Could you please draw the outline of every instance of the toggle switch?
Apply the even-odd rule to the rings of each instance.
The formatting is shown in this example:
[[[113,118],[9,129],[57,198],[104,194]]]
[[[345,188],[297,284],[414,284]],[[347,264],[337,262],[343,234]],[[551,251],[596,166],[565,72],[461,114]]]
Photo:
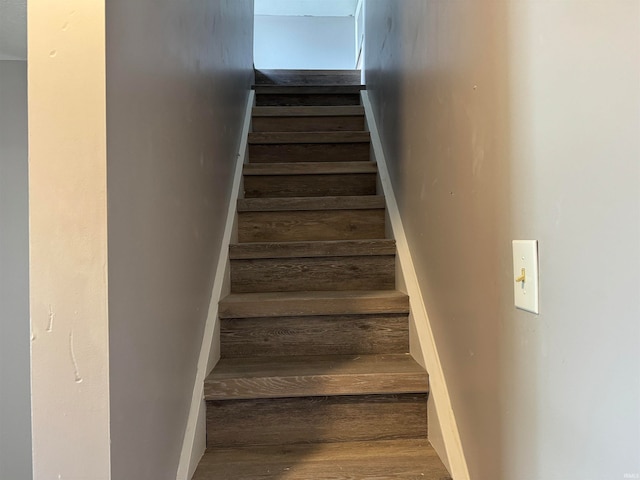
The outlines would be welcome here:
[[[513,271],[514,293],[514,303],[517,308],[537,314],[539,313],[538,243],[536,240],[513,240]]]

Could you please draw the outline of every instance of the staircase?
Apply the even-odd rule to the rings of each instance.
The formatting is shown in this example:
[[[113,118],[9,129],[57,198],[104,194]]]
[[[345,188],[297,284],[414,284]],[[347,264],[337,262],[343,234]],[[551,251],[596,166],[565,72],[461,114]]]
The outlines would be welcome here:
[[[370,158],[370,139],[360,101],[360,85],[349,84],[349,72],[279,72],[275,75],[259,74],[249,144],[249,162],[243,167],[244,197],[238,200],[238,243],[230,246],[230,294],[219,303],[222,358],[206,381],[207,421],[207,451],[196,472],[195,480],[270,479],[451,479],[427,440],[428,374],[409,356],[408,297],[395,289],[395,241],[385,238],[385,198],[377,194],[377,168]]]

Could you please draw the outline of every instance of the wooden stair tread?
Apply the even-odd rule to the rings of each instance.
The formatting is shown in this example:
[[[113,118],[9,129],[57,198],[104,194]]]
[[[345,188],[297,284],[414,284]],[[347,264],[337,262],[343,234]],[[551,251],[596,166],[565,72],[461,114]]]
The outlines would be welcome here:
[[[332,117],[345,116],[364,116],[364,106],[346,105],[344,106],[257,106],[253,108],[252,116],[257,117],[303,117],[312,116],[317,117],[328,116]]]
[[[374,195],[369,195],[365,196],[308,197],[263,198],[247,198],[238,200],[237,207],[237,212],[266,212],[289,211],[345,210],[360,210],[381,209],[385,209],[385,201],[384,196]]]
[[[310,397],[317,396],[419,393],[428,393],[428,376],[422,367],[408,354],[394,354],[390,355],[333,355],[235,358],[221,359],[204,383],[205,400],[226,400],[268,398]]]
[[[361,90],[366,89],[365,85],[279,85],[255,85],[253,88],[257,95],[271,94],[276,95],[307,95],[311,94],[315,95],[320,94],[359,94]]]
[[[316,162],[294,163],[249,163],[244,165],[242,173],[246,176],[274,176],[297,175],[324,175],[347,174],[377,173],[377,165],[373,162],[368,161],[366,162]]]
[[[332,315],[355,315],[383,313],[409,313],[409,302],[407,294],[394,290],[380,290],[378,291],[354,291],[278,292],[231,294],[220,301],[218,314],[220,318],[242,318]]]
[[[231,479],[256,480],[303,480],[316,479],[349,480],[358,479],[393,480],[397,479],[410,480],[452,480],[434,449],[427,440],[384,440],[368,442],[329,443],[279,446],[263,446],[208,449],[203,458],[192,480],[226,480]]]
[[[329,256],[333,257],[350,256],[395,255],[395,240],[389,239],[374,239],[372,240],[348,240],[326,241],[294,242],[259,242],[230,245],[230,259],[257,259],[280,258],[304,258]]]
[[[327,143],[331,144],[348,143],[370,143],[370,133],[366,131],[358,131],[354,132],[346,131],[344,132],[253,132],[249,133],[248,142],[255,145],[282,144],[323,144]]]

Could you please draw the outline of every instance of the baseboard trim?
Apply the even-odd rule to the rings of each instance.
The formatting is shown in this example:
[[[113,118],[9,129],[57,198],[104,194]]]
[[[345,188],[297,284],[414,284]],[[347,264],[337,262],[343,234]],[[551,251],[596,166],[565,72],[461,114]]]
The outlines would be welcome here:
[[[232,190],[230,196],[224,233],[217,264],[197,368],[192,397],[177,473],[177,480],[191,480],[197,466],[205,451],[206,435],[204,391],[204,380],[220,357],[219,336],[218,303],[228,290],[229,264],[229,246],[235,233],[236,219],[236,201],[239,197],[242,180],[242,174],[243,166],[247,159],[248,145],[248,136],[251,126],[251,115],[253,106],[255,102],[255,92],[251,90],[248,97],[243,126],[233,179]]]
[[[403,286],[410,298],[410,306],[418,347],[412,353],[421,355],[415,359],[425,366],[429,374],[430,386],[430,394],[433,399],[437,413],[451,474],[455,480],[469,480],[469,473],[457,425],[436,344],[425,304],[424,304],[420,287],[391,182],[381,141],[371,103],[367,91],[361,93],[366,116],[366,121],[371,135],[372,153],[378,167],[380,184],[386,199],[388,216],[391,232],[396,242],[400,273],[402,277]]]

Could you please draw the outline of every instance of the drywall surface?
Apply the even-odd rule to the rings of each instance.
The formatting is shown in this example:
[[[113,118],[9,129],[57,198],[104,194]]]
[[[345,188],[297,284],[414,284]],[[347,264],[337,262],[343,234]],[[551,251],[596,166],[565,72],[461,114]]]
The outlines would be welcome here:
[[[246,101],[252,81],[253,4],[252,0],[199,0],[191,2],[110,0],[106,3],[107,45],[107,97],[110,315],[112,478],[175,479],[193,390],[197,364],[218,255],[222,238]]]
[[[640,10],[636,0],[539,2],[532,0],[492,2],[417,0],[368,0],[366,7],[366,74],[401,212],[438,347],[472,480],[601,480],[636,478],[640,475],[640,321],[639,269],[640,263]],[[537,239],[540,243],[540,316],[513,308],[512,239]]]
[[[109,393],[107,274],[106,134],[105,124],[104,13],[102,2],[87,2],[83,0],[66,0],[59,2],[30,2],[28,12],[28,67],[30,258],[30,284],[33,469],[34,479],[78,479],[105,480],[110,478]]]
[[[27,52],[27,0],[0,0],[0,60],[26,60]]]
[[[28,479],[32,476],[31,435],[29,294],[28,168],[27,111],[27,64],[23,61],[0,61],[0,318],[0,479]]]
[[[345,17],[329,17],[256,15],[254,45],[255,64],[257,69],[354,69],[356,64],[355,49],[355,21],[353,16]]]
[[[292,2],[291,0],[255,0],[255,15],[284,15],[307,16],[353,16],[356,8],[357,0],[296,0]]]

